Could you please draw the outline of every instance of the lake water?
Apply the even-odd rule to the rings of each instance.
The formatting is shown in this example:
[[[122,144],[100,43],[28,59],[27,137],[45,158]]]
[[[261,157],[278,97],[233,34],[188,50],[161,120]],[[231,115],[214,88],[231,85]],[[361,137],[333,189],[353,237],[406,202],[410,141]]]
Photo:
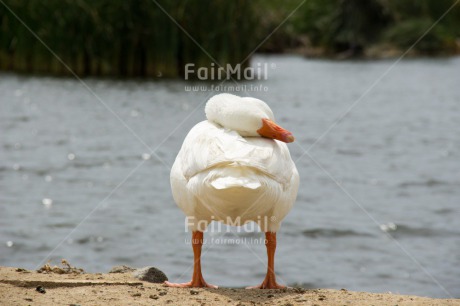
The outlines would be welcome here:
[[[257,56],[252,63],[269,63],[267,80],[245,82],[246,90],[260,89],[249,94],[264,100],[271,106],[280,124],[293,132],[297,141],[289,146],[301,176],[298,200],[279,231],[276,265],[279,281],[290,285],[410,294],[437,297],[460,296],[460,58],[402,60],[368,92],[369,87],[392,65],[393,60],[373,61],[335,61],[309,60],[294,56]],[[161,268],[172,281],[188,281],[191,276],[192,252],[188,241],[190,233],[184,233],[184,214],[174,205],[169,186],[169,170],[188,130],[204,118],[204,102],[213,93],[185,91],[186,86],[203,84],[180,81],[128,81],[85,79],[86,84],[99,96],[101,102],[76,80],[0,74],[0,265],[33,269],[50,259],[57,265],[62,258],[90,272],[107,272],[112,266],[123,264],[138,267],[152,265]],[[265,246],[258,244],[261,233],[235,233],[237,228],[231,228],[232,233],[206,233],[204,238],[214,239],[205,246],[203,257],[204,276],[208,282],[222,286],[246,286],[261,283],[265,273]],[[366,91],[351,112],[316,143],[317,139]],[[131,130],[127,129],[103,104],[112,110]],[[308,152],[315,161],[302,153],[313,145]],[[230,81],[222,85],[236,85]]]

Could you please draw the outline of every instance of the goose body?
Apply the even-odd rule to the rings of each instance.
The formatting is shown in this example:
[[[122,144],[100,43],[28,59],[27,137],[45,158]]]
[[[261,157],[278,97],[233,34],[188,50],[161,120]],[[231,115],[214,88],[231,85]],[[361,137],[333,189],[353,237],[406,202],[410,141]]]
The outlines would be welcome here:
[[[279,229],[280,223],[291,209],[296,197],[298,187],[299,177],[295,166],[291,158],[286,144],[275,140],[259,137],[243,137],[233,130],[229,130],[210,121],[204,121],[197,124],[188,134],[172,168],[171,177],[171,184],[174,198],[177,204],[185,213],[191,230],[196,230],[212,221],[219,221],[232,225],[240,221],[242,226],[245,222],[254,221],[258,223],[262,230],[275,232]]]
[[[295,201],[299,184],[299,176],[295,165],[291,158],[286,142],[292,142],[294,139],[291,133],[275,124],[273,114],[267,104],[260,100],[252,98],[243,98],[228,94],[221,94],[213,97],[208,101],[205,110],[207,119],[194,126],[185,138],[171,171],[171,184],[174,200],[186,215],[189,228],[195,234],[201,235],[211,221],[219,221],[231,225],[241,225],[250,221],[256,222],[265,233],[275,234],[279,230],[281,222],[291,209]]]

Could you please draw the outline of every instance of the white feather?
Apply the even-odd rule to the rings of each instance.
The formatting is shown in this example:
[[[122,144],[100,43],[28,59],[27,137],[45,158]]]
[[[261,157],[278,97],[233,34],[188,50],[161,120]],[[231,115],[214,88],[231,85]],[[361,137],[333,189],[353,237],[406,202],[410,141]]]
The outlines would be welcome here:
[[[278,141],[259,137],[242,137],[248,134],[254,134],[255,122],[265,118],[273,119],[273,114],[265,103],[257,99],[243,98],[227,94],[221,94],[210,99],[206,107],[207,121],[199,122],[187,135],[171,171],[171,184],[174,199],[180,208],[195,221],[190,223],[191,230],[197,230],[198,221],[212,222],[212,220],[233,221],[239,217],[242,223],[256,220],[263,230],[275,232],[279,229],[281,222],[290,210],[295,201],[299,183],[299,176],[286,144]]]

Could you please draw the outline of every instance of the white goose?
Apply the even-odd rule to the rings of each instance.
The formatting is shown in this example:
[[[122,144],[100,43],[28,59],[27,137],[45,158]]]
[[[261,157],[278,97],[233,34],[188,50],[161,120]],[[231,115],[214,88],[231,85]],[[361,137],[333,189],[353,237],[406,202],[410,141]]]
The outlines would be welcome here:
[[[165,282],[168,287],[218,287],[206,283],[202,275],[200,258],[203,241],[203,232],[211,221],[220,221],[232,225],[255,221],[265,233],[268,258],[267,274],[261,285],[247,288],[267,288],[272,289],[285,287],[277,284],[274,269],[274,257],[276,245],[276,233],[280,227],[281,222],[293,206],[298,191],[299,177],[296,167],[290,156],[286,143],[294,141],[292,134],[274,123],[274,116],[268,105],[258,99],[227,94],[220,94],[211,98],[207,103],[205,110],[207,119],[194,126],[186,137],[171,171],[171,184],[173,196],[177,204],[186,214],[189,227],[192,232],[192,244],[194,255],[194,268],[192,280],[187,283],[175,283]]]

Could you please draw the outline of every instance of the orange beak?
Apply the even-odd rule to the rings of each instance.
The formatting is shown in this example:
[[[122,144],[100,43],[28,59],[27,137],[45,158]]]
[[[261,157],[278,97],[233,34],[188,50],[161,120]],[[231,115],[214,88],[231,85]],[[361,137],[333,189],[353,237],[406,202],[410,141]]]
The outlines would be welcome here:
[[[289,143],[293,142],[295,138],[294,137],[291,132],[288,131],[281,127],[271,120],[269,119],[264,118],[263,120],[262,118],[263,125],[263,127],[256,131],[263,137],[274,139],[287,143]]]

